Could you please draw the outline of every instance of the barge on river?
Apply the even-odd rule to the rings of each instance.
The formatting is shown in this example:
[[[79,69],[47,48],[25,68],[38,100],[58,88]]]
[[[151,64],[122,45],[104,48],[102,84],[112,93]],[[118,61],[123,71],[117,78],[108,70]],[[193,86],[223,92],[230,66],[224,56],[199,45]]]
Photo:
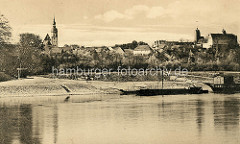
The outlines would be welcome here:
[[[120,92],[121,90],[121,95],[134,95],[132,94],[139,96],[149,96],[166,95],[175,95],[192,94],[199,94],[208,93],[208,90],[203,90],[202,87],[198,87],[193,86],[186,88],[170,89],[142,89],[129,91],[127,90],[122,90],[121,88]]]

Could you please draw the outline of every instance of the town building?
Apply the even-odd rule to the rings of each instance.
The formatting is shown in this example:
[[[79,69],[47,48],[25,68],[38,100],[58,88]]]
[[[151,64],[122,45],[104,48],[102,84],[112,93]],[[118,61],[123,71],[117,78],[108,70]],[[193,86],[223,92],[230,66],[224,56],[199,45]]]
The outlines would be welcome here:
[[[120,55],[124,55],[125,52],[124,51],[121,47],[117,47],[113,48],[113,49],[115,53]]]
[[[133,55],[133,50],[131,49],[124,49],[124,55],[127,56]]]

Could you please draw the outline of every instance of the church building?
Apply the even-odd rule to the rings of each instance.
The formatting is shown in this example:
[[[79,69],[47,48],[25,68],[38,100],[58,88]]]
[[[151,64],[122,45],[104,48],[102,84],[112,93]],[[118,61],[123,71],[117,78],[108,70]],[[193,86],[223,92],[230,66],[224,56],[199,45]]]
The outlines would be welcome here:
[[[47,46],[54,47],[58,47],[58,30],[56,26],[56,23],[55,18],[54,16],[53,22],[53,26],[51,32],[51,39],[48,33],[47,35],[46,35],[43,41],[44,47]]]
[[[58,44],[58,30],[56,26],[56,21],[54,16],[53,23],[51,31],[51,36],[49,36],[49,34],[46,35],[43,41],[43,43],[44,53],[49,55],[54,54],[59,54],[67,51],[71,51],[71,47],[59,47]]]

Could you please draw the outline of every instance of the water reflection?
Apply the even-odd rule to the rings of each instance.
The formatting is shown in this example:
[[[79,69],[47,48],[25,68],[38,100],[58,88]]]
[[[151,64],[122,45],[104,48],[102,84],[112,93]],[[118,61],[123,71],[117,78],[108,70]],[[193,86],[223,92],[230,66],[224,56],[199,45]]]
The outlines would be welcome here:
[[[19,138],[21,143],[26,144],[39,144],[40,142],[40,141],[37,136],[34,139],[33,135],[32,131],[33,133],[32,127],[33,129],[32,113],[32,109],[31,105],[23,104],[25,105],[20,105],[19,112],[19,117],[18,121],[19,125],[19,130],[20,138]]]
[[[31,105],[27,105],[23,104],[25,105],[6,107],[8,106],[1,106],[0,115],[1,119],[0,117],[0,142],[4,144],[9,144],[14,142],[15,138],[19,137],[19,143],[28,144],[37,144],[41,143],[39,139],[39,137],[33,137],[32,128],[33,128],[32,113],[32,109]]]
[[[5,107],[7,106],[2,106],[0,110],[0,143],[4,144],[8,144],[12,143],[14,136],[15,133],[17,133],[18,129],[17,130],[18,125],[18,121],[16,117],[15,117],[17,114],[18,113],[11,108]]]
[[[53,109],[53,121],[54,135],[54,144],[58,143],[57,142],[57,138],[58,126],[58,109],[56,105],[55,105]]]
[[[203,100],[199,99],[197,99],[196,102],[196,121],[198,128],[200,134],[202,130],[202,126],[204,123],[204,104],[205,104]]]
[[[160,143],[185,143],[239,143],[239,106],[240,102],[238,96],[229,96],[213,95],[197,96],[180,96],[158,97],[148,97],[144,98],[134,97],[127,97],[112,99],[105,99],[104,101],[86,102],[81,103],[77,100],[72,99],[72,103],[46,103],[43,105],[33,104],[0,105],[0,144],[36,144],[55,143],[59,144],[72,143]]]
[[[218,101],[214,100],[213,102],[214,112],[214,123],[216,128],[220,128],[222,127],[226,130],[230,129],[231,128],[238,128],[239,126],[239,100],[236,98],[227,98],[223,101]]]

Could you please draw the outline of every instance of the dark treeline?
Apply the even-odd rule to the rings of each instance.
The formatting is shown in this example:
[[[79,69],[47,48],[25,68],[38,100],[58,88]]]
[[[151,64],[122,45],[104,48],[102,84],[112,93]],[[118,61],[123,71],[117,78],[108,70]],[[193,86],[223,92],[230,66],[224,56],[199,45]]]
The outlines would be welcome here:
[[[125,49],[133,49],[131,50],[135,49],[138,45],[148,45],[148,44],[142,41],[138,42],[135,40],[133,41],[131,42],[133,43],[121,44],[116,44],[115,47],[120,47],[124,50]]]

